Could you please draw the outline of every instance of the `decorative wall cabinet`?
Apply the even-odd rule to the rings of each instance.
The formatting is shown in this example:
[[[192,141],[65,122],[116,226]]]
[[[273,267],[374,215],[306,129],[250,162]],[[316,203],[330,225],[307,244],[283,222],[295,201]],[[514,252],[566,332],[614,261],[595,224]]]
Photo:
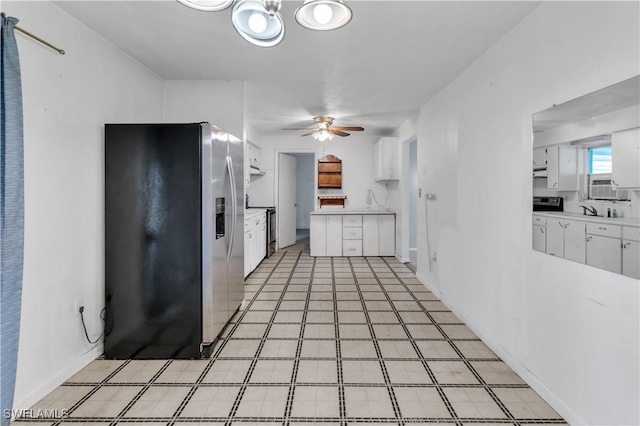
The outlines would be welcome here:
[[[330,188],[339,189],[342,187],[342,162],[338,157],[331,155],[327,155],[318,160],[318,189],[325,189]]]

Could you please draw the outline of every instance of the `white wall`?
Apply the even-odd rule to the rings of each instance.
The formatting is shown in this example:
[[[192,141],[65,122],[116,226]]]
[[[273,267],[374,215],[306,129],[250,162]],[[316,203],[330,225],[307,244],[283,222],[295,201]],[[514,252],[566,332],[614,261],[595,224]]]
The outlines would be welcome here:
[[[297,161],[297,168],[296,172],[297,178],[297,192],[296,201],[297,205],[296,212],[296,229],[310,229],[310,219],[309,215],[315,208],[314,188],[315,182],[315,159],[313,154],[295,154]]]
[[[576,424],[639,424],[639,281],[538,253],[531,249],[531,163],[532,159],[531,114],[639,74],[639,6],[638,2],[544,2],[421,109],[418,121],[419,188],[439,197],[429,205],[429,233],[433,251],[437,251],[437,261],[430,273],[425,241],[425,205],[419,202],[418,275],[425,283],[570,422]]]
[[[386,194],[384,186],[373,181],[373,145],[380,138],[355,134],[345,138],[336,138],[330,142],[321,143],[310,137],[302,138],[298,136],[283,136],[263,135],[261,143],[261,170],[265,172],[264,176],[252,180],[248,191],[252,205],[266,206],[275,205],[274,185],[275,179],[275,154],[276,150],[287,152],[309,151],[316,152],[318,158],[328,154],[335,155],[342,160],[343,173],[342,178],[343,186],[342,190],[315,190],[318,194],[327,193],[333,194],[338,193],[347,195],[347,202],[345,206],[349,208],[366,208],[366,194],[368,189],[374,190],[380,202],[384,201]],[[315,204],[314,209],[318,208],[316,194],[314,195]]]
[[[79,296],[84,299],[86,321],[91,337],[95,338],[101,330],[100,311],[104,304],[104,238],[103,172],[104,154],[103,129],[105,123],[126,122],[153,122],[162,120],[162,80],[48,2],[2,2],[2,11],[20,19],[22,26],[66,50],[64,57],[17,33],[22,72],[25,157],[25,248],[22,311],[15,408],[27,409],[102,352],[101,344],[94,346],[86,342],[74,303]]]
[[[181,123],[208,122],[222,128],[226,131],[241,139],[245,137],[251,130],[244,127],[244,81],[212,81],[208,80],[196,81],[189,81],[167,80],[164,85],[164,121],[168,123]]]

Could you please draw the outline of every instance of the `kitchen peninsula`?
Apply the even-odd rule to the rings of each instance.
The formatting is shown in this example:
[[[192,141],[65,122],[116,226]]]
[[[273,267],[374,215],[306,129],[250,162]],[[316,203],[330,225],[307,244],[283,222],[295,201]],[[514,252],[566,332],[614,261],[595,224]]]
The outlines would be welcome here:
[[[348,256],[395,256],[395,212],[386,210],[363,209],[359,210],[339,209],[314,210],[310,215],[310,256],[331,256],[335,257]]]

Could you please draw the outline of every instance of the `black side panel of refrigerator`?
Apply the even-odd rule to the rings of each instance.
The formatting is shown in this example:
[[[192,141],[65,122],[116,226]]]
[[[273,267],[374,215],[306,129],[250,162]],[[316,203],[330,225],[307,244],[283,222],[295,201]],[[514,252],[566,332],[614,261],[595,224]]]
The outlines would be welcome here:
[[[156,125],[122,124],[106,124],[105,129],[105,299],[106,313],[104,349],[106,358],[121,359],[199,358],[202,333],[201,196],[201,129],[199,124],[160,124]]]

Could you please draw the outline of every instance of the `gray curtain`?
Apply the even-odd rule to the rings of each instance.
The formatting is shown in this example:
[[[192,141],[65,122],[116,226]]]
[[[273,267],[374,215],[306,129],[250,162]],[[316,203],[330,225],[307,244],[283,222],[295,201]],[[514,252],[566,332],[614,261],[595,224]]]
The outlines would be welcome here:
[[[21,304],[24,236],[24,190],[22,101],[19,57],[14,32],[14,28],[18,20],[1,13],[0,132],[0,322],[0,395],[2,426],[9,425],[10,419],[6,410],[12,410],[15,385]]]

